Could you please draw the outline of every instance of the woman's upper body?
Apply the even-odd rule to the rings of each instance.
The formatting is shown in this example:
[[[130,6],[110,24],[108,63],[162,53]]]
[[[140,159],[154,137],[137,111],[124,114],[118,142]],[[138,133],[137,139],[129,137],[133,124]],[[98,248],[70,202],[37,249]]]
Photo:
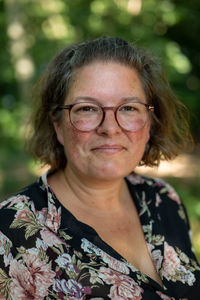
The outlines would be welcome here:
[[[17,195],[2,203],[0,209],[1,229],[0,240],[0,269],[1,299],[90,299],[157,300],[161,299],[168,300],[193,299],[197,300],[200,292],[200,268],[193,253],[190,238],[190,231],[186,213],[180,200],[173,188],[161,180],[143,177],[133,173],[126,177],[126,186],[135,202],[148,254],[160,279],[161,283],[150,272],[148,275],[148,264],[147,255],[138,241],[138,235],[136,231],[136,242],[131,239],[132,233],[131,227],[130,241],[126,240],[127,232],[113,234],[118,240],[113,241],[112,235],[110,240],[104,239],[105,231],[90,226],[90,215],[88,214],[89,221],[82,222],[60,203],[49,185],[45,174],[36,182],[22,191]],[[121,240],[136,253],[136,260],[131,262],[128,258],[126,249],[119,251]],[[136,265],[138,249],[140,249],[140,265]],[[119,229],[124,227],[120,219],[117,225]],[[105,228],[104,219],[101,225]]]
[[[53,190],[50,194],[50,207],[46,204],[35,210],[36,193],[33,198],[33,205],[28,201],[27,209],[17,204],[14,225],[11,218],[11,227],[27,227],[25,239],[36,232],[37,240],[32,237],[28,240],[44,265],[52,271],[48,284],[39,287],[47,297],[47,287],[58,292],[57,297],[73,299],[84,299],[85,295],[90,298],[96,295],[91,293],[91,284],[104,283],[111,285],[110,292],[100,289],[97,297],[108,297],[120,300],[115,289],[120,280],[124,283],[116,289],[122,290],[122,299],[143,299],[142,292],[140,277],[151,278],[159,287],[164,284],[163,278],[180,283],[179,288],[180,296],[175,286],[169,287],[170,293],[174,287],[174,297],[189,296],[188,287],[191,287],[191,294],[199,289],[194,273],[198,268],[193,256],[185,223],[181,222],[185,236],[181,235],[182,244],[186,241],[186,248],[179,248],[180,236],[178,232],[167,238],[167,228],[162,234],[162,225],[155,236],[145,243],[146,232],[159,217],[159,213],[152,212],[151,222],[143,223],[141,217],[144,213],[151,214],[149,206],[152,201],[154,208],[158,205],[162,192],[153,197],[149,189],[143,191],[139,194],[128,188],[125,177],[133,171],[138,164],[155,165],[163,158],[169,159],[176,155],[185,142],[182,133],[186,134],[187,126],[181,114],[181,104],[174,96],[161,72],[158,64],[149,56],[121,39],[109,38],[101,38],[96,40],[72,46],[62,51],[50,64],[42,82],[41,100],[35,115],[35,126],[30,144],[35,155],[44,162],[49,164],[54,171],[48,177],[48,189]],[[33,224],[40,215],[44,225],[56,221],[58,214],[44,220],[47,209],[54,209],[54,199],[63,208],[62,223],[69,214],[72,222],[61,228],[63,239],[72,239],[78,248],[59,239],[59,250],[54,246],[54,242],[45,244],[44,237],[46,233],[44,228],[36,229]],[[91,247],[110,256],[109,249],[113,251],[110,259],[117,259],[114,253],[121,259],[129,261],[130,269],[121,274],[114,268],[106,269],[106,261],[99,260],[97,253],[94,262],[90,251],[90,260],[87,265],[83,254],[80,250],[80,242],[92,243]],[[34,263],[26,252],[21,255],[17,248],[17,253],[6,261],[12,280],[7,282],[8,286],[22,288],[17,285],[19,280],[16,268],[31,270]],[[85,224],[84,228],[88,228],[97,244],[93,244],[85,233],[76,236],[77,224]],[[64,276],[60,260],[69,253],[73,263],[67,267]],[[131,268],[136,268],[141,272],[136,281],[127,277]],[[27,279],[30,295],[35,288],[34,276]],[[169,203],[169,215],[167,208],[163,211],[165,221],[174,214]],[[97,273],[97,265],[102,267],[105,272],[117,272],[113,275]],[[180,215],[175,214],[173,220],[175,225],[165,223],[165,227],[174,228]],[[97,279],[91,279],[90,284],[85,286],[82,282],[89,279],[90,270]],[[75,295],[70,289],[74,290],[76,284],[82,286],[82,292]],[[50,258],[43,253],[45,246],[55,253]],[[33,220],[29,218],[25,226],[26,212],[33,209]],[[161,255],[165,273],[158,272],[157,263],[161,263]],[[153,247],[164,244],[163,257],[159,249]],[[136,196],[142,204],[144,212],[139,210]],[[132,291],[126,291],[126,284],[134,285]],[[172,253],[174,261],[167,259],[168,251]],[[176,267],[166,275],[166,268],[171,269],[171,263]],[[150,288],[155,297],[160,293]],[[72,236],[64,230],[71,230]],[[88,272],[79,272],[83,268]],[[182,264],[181,254],[185,259]],[[60,214],[62,209],[56,207]],[[38,198],[40,192],[37,185]],[[12,239],[5,244],[10,245]],[[10,237],[5,233],[5,239]],[[13,230],[9,227],[10,235]],[[156,189],[152,180],[152,186]],[[38,244],[44,243],[44,247]]]

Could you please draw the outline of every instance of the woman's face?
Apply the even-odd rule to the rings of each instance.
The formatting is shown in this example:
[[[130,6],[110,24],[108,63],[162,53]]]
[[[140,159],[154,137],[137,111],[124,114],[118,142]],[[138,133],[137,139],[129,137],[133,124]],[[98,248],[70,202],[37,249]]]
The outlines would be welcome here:
[[[104,120],[100,127],[89,132],[81,132],[74,128],[70,122],[68,110],[64,110],[62,120],[58,123],[54,124],[59,142],[63,145],[67,159],[66,171],[71,171],[77,175],[86,177],[86,179],[111,180],[122,178],[130,173],[138,164],[142,158],[145,148],[145,146],[149,139],[150,123],[149,119],[143,128],[136,132],[126,131],[119,127],[115,119],[113,110],[107,110]],[[79,102],[86,102],[97,103],[103,106],[117,106],[124,103],[128,99],[138,98],[140,102],[146,103],[146,98],[139,76],[135,70],[119,63],[113,62],[98,62],[92,63],[77,70],[75,77],[68,95],[64,104],[73,104]]]

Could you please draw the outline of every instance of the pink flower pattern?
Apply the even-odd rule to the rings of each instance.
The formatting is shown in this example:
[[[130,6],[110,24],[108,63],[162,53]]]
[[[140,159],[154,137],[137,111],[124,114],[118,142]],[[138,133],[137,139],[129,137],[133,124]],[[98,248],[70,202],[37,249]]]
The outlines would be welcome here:
[[[172,246],[168,245],[168,243],[166,242],[164,242],[164,255],[162,269],[162,275],[168,279],[169,279],[175,275],[177,270],[180,266],[180,260],[177,253],[176,252]]]
[[[50,228],[50,230],[54,231],[56,233],[60,227],[61,217],[61,207],[58,208],[58,209],[51,203],[49,203],[47,218],[46,222],[46,226]]]
[[[168,197],[173,200],[177,202],[178,205],[182,205],[181,204],[180,198],[172,186],[161,179],[155,179],[156,185],[160,187],[163,187],[166,192],[168,193]]]
[[[0,204],[0,209],[5,206],[8,205],[7,207],[10,208],[8,207],[12,207],[18,204],[24,203],[29,201],[29,197],[27,197],[24,195],[16,195],[18,196],[14,196],[10,198],[9,199],[4,201],[1,203]]]
[[[147,247],[151,257],[154,265],[157,271],[159,272],[161,268],[161,266],[163,259],[162,254],[160,250],[154,250],[155,247],[151,244],[147,243]]]
[[[67,245],[66,244],[60,237],[58,237],[53,231],[52,233],[49,229],[45,228],[40,231],[40,233],[41,237],[44,243],[51,247],[51,246],[55,246],[63,244]]]
[[[96,239],[90,239],[90,235],[83,235],[79,236],[79,232],[72,234],[73,225],[72,218],[67,224],[67,219],[61,218],[61,207],[55,196],[45,182],[38,184],[39,194],[46,193],[46,197],[32,200],[32,191],[24,195],[18,195],[9,199],[0,205],[0,220],[2,210],[5,216],[6,209],[9,213],[11,226],[8,239],[4,231],[7,220],[3,220],[0,235],[0,300],[10,299],[17,300],[41,300],[47,297],[59,299],[80,300],[95,297],[109,298],[115,300],[140,300],[148,298],[148,287],[151,283],[150,278],[136,269],[123,258],[113,254],[104,248],[99,247]],[[195,260],[191,259],[190,252],[184,252],[168,242],[165,233],[155,233],[154,221],[152,210],[162,223],[164,205],[171,205],[170,198],[180,204],[179,208],[175,209],[178,218],[185,221],[183,214],[179,215],[178,211],[182,206],[176,192],[162,180],[152,180],[132,173],[127,179],[134,185],[141,185],[138,193],[138,205],[140,217],[146,214],[146,222],[142,223],[148,249],[154,264],[161,277],[165,287],[176,285],[178,281],[187,286],[193,288],[195,280],[197,282],[196,274],[199,270]],[[154,293],[163,300],[176,300],[160,289]],[[152,197],[147,199],[146,191],[141,188],[144,187],[155,188],[155,193],[147,194]],[[172,205],[172,214],[176,205]]]
[[[38,220],[41,225],[45,225],[47,217],[48,210],[46,209],[48,208],[42,208],[42,210],[38,211],[36,211],[36,215]]]
[[[130,272],[126,264],[114,258],[106,253],[107,252],[102,251],[101,256],[104,262],[107,263],[110,268],[122,273],[127,274],[131,273]]]
[[[142,297],[143,289],[131,278],[116,271],[112,270],[109,268],[101,267],[99,271],[99,275],[103,280],[105,282],[110,285],[112,284],[111,288],[110,289],[109,297],[114,300],[138,300],[142,299]]]
[[[175,201],[178,205],[181,205],[181,202],[179,197],[175,190],[173,190],[173,189],[169,191],[168,196],[170,198]]]
[[[54,290],[57,292],[62,293],[71,297],[70,299],[77,299],[75,300],[84,299],[82,298],[84,294],[91,294],[91,289],[89,286],[83,287],[81,283],[78,282],[73,279],[70,279],[67,281],[64,279],[61,280],[55,279],[54,284]]]
[[[131,174],[127,176],[127,179],[133,184],[143,184],[144,182],[143,176],[142,178],[141,176],[136,174],[137,173],[132,172],[134,173],[131,173]]]
[[[18,221],[23,220],[27,222],[31,222],[31,211],[27,208],[23,209],[22,209],[18,211],[17,212],[15,216],[15,221]]]
[[[42,261],[34,255],[28,255],[26,253],[23,257],[24,265],[20,261],[14,260],[11,262],[10,267],[9,274],[12,280],[10,288],[13,299],[18,300],[28,300],[26,299],[42,300],[48,293],[48,289],[53,283],[53,278],[55,277],[55,273],[50,268],[44,261]]]

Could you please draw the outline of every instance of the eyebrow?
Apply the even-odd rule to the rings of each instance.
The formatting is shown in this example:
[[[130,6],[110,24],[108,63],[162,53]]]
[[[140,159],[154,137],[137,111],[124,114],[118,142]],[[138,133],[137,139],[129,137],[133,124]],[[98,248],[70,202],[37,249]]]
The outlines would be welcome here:
[[[101,105],[102,104],[99,99],[87,96],[79,96],[75,98],[74,104],[77,103],[82,100],[90,102],[94,102]],[[121,103],[134,102],[138,102],[142,103],[146,102],[144,100],[142,101],[139,97],[133,96],[130,97],[125,97],[121,99],[120,98],[121,102]]]

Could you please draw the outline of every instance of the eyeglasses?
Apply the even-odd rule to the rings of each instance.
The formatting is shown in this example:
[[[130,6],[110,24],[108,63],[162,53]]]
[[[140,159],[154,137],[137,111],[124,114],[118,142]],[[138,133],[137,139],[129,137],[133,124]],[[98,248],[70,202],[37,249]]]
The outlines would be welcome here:
[[[105,118],[105,110],[113,110],[117,124],[123,129],[127,131],[131,131],[135,132],[143,128],[149,118],[149,111],[154,112],[154,106],[147,104],[139,102],[135,102],[125,103],[115,107],[103,107],[99,105],[88,102],[83,102],[74,104],[66,105],[57,106],[56,110],[60,110],[65,109],[69,110],[69,116],[71,124],[79,131],[88,132],[93,130],[99,127],[103,122]]]

